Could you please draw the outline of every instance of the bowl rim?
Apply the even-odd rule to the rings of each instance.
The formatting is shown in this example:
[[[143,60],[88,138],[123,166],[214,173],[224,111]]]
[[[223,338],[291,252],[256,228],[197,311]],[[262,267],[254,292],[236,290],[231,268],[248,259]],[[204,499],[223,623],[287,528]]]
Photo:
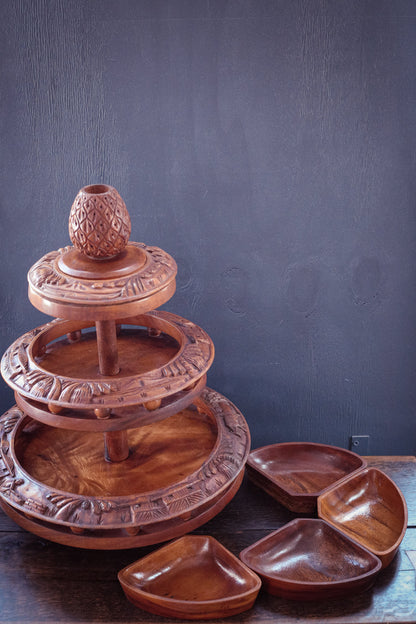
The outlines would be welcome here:
[[[339,487],[343,486],[348,482],[370,473],[375,473],[381,475],[383,479],[391,484],[398,494],[403,506],[403,525],[400,533],[394,543],[388,548],[383,550],[379,550],[375,548],[370,551],[378,557],[382,557],[395,551],[400,545],[403,539],[407,529],[408,517],[408,510],[406,500],[400,489],[394,481],[384,472],[374,467],[367,467],[348,476],[341,481],[328,488],[318,497],[317,504],[317,509],[319,518],[325,521],[339,531],[343,532],[340,523],[336,523],[332,521],[326,516],[322,510],[322,502],[331,492]],[[363,546],[358,540],[351,537],[345,533],[349,539],[355,542],[364,548],[368,548]]]
[[[218,540],[209,535],[196,535],[188,534],[171,541],[141,558],[130,564],[118,572],[118,579],[123,588],[125,586],[133,593],[138,596],[143,596],[149,601],[155,604],[165,604],[172,607],[176,606],[182,608],[186,605],[190,607],[199,605],[204,606],[211,606],[219,605],[225,602],[228,604],[246,598],[257,595],[261,587],[262,583],[261,579],[256,572],[248,566],[235,555],[221,544]],[[247,576],[254,582],[253,587],[250,588],[231,596],[225,595],[219,598],[204,600],[191,600],[172,598],[161,595],[153,592],[149,592],[131,583],[129,579],[129,573],[142,563],[152,558],[158,552],[169,549],[175,544],[186,541],[207,542],[213,545],[221,551],[226,553],[227,557],[240,568],[242,568]]]
[[[352,451],[339,447],[322,443],[295,441],[297,442],[284,442],[267,445],[257,448],[251,451],[247,459],[247,464],[249,468],[257,472],[264,477],[277,488],[285,492],[290,496],[294,498],[316,498],[336,485],[367,468],[367,462],[363,457]],[[271,448],[284,447],[302,447],[315,447],[323,450],[340,451],[347,456],[359,459],[361,465],[345,475],[318,491],[310,492],[298,492],[280,483],[271,477],[270,472],[261,468],[255,464],[252,458],[257,453]],[[335,455],[335,453],[330,454]]]
[[[321,587],[322,589],[345,585],[345,584],[362,580],[378,573],[381,569],[382,563],[379,557],[361,544],[353,540],[343,532],[321,518],[303,518],[299,517],[292,520],[281,527],[265,536],[253,544],[241,551],[240,556],[241,560],[262,578],[267,580],[271,585],[277,582],[281,585],[298,587],[314,589]],[[282,576],[272,576],[264,572],[257,566],[252,566],[247,563],[246,557],[248,552],[263,543],[274,538],[279,532],[283,532],[288,527],[294,524],[305,523],[320,523],[326,525],[329,529],[342,536],[347,542],[349,541],[368,555],[370,560],[374,562],[374,567],[370,570],[363,574],[334,581],[309,581],[292,579]]]

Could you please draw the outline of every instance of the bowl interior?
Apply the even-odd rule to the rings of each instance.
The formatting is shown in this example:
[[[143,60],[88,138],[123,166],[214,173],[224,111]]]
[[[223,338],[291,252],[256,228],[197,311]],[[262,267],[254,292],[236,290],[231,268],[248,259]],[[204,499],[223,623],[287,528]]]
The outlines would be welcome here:
[[[248,462],[251,467],[259,471],[287,492],[294,495],[311,494],[318,494],[331,485],[364,465],[364,461],[357,455],[343,449],[326,445],[309,443],[288,443],[272,445],[255,450],[250,454]]]
[[[208,536],[184,536],[131,565],[120,573],[120,581],[126,583],[132,591],[137,590],[166,599],[188,602],[196,602],[228,599],[256,589],[260,584],[259,579],[217,541]]]
[[[318,512],[320,517],[330,522],[352,538],[357,540],[367,548],[376,553],[381,553],[393,548],[402,535],[407,523],[407,516],[406,505],[402,495],[396,485],[382,472],[376,469],[368,469],[354,475],[349,479],[322,494],[318,502]]]
[[[124,326],[121,330],[117,338],[120,371],[118,376],[125,377],[144,374],[150,371],[164,366],[175,357],[179,350],[179,343],[171,336],[162,332],[158,337],[150,336],[146,327]],[[37,356],[37,362],[42,368],[53,374],[79,379],[100,379],[101,375],[99,370],[96,332],[94,328],[83,329],[80,340],[72,342],[64,335],[48,343],[43,354]]]
[[[62,491],[84,496],[124,496],[137,495],[168,487],[185,479],[196,472],[210,457],[218,438],[218,431],[215,420],[210,413],[201,416],[193,405],[166,419],[129,431],[129,457],[122,462],[109,462],[105,461],[102,434],[90,431],[71,431],[28,420],[23,422],[15,446],[17,459],[25,471],[38,482]]]
[[[257,573],[273,581],[287,581],[304,586],[308,584],[324,586],[334,583],[346,581],[376,572],[381,564],[378,558],[362,548],[325,522],[318,519],[298,518],[253,545],[241,553],[242,560]]]

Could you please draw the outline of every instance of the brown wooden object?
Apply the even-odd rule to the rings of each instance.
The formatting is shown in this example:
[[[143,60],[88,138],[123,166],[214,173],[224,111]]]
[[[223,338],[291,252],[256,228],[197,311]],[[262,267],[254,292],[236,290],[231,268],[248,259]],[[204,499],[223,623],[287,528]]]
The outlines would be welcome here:
[[[175,291],[176,263],[165,251],[129,241],[130,221],[125,205],[115,189],[104,185],[94,185],[81,189],[70,211],[69,230],[73,245],[47,254],[28,271],[29,299],[38,309],[58,318],[24,334],[11,345],[2,358],[1,368],[4,379],[14,389],[17,405],[0,417],[0,497],[2,506],[17,523],[39,535],[64,544],[96,549],[130,548],[176,537],[212,518],[231,500],[240,485],[250,443],[249,430],[240,412],[225,398],[206,387],[206,374],[214,359],[214,347],[207,333],[193,323],[174,314],[153,310],[169,299]]]
[[[250,453],[247,463],[247,471],[250,479],[290,510],[299,513],[316,513],[318,496],[327,488],[347,476],[353,474],[367,465],[364,459],[356,454],[341,448],[323,444],[300,442],[274,444],[259,448]]]
[[[125,204],[118,192],[114,188],[107,185],[93,185],[82,188],[77,195],[71,208],[69,219],[69,233],[73,246],[90,258],[110,258],[116,256],[124,249],[129,239],[131,228],[130,218]]]
[[[141,405],[123,406],[111,409],[107,408],[79,409],[75,406],[71,408],[62,408],[28,399],[16,393],[16,403],[26,414],[41,422],[66,429],[82,431],[114,431],[139,427],[161,420],[178,412],[190,404],[194,398],[200,395],[206,384],[206,374],[198,380],[194,386],[185,389],[170,396],[165,397],[161,400],[157,409],[150,409],[147,403]]]
[[[96,333],[98,353],[99,367],[100,374],[103,376],[110,376],[117,375],[120,370],[118,359],[116,325],[114,321],[110,320],[111,321],[97,321],[95,325],[96,327]]]
[[[113,376],[118,374],[120,370],[118,358],[117,337],[115,321],[95,321],[99,367],[100,374],[104,376]],[[109,461],[118,462],[127,459],[129,452],[127,434],[125,430],[106,432],[104,437],[105,443],[105,458]],[[95,414],[99,418],[108,418],[110,413],[103,408]]]
[[[0,621],[24,624],[64,622],[68,624],[77,624],[81,622],[139,624],[167,624],[168,620],[140,609],[126,599],[117,577],[117,573],[136,560],[150,553],[160,546],[148,546],[136,551],[128,550],[95,550],[83,551],[48,542],[45,534],[38,537],[21,529],[0,508],[1,555],[0,560]],[[405,497],[409,508],[408,528],[398,553],[390,565],[376,576],[374,585],[369,591],[353,591],[342,598],[316,601],[286,600],[261,590],[252,609],[228,619],[228,623],[261,624],[360,624],[391,622],[398,624],[410,624],[416,620],[416,602],[415,571],[410,558],[416,554],[416,461],[414,457],[366,457],[368,465],[383,470],[399,486]],[[236,554],[293,519],[293,514],[284,507],[276,503],[263,491],[245,479],[238,493],[228,505],[206,525],[197,530],[198,534],[213,536],[231,552]],[[67,538],[82,540],[88,532],[83,535],[72,535]],[[27,517],[16,511],[22,526]],[[227,620],[210,619],[211,624],[218,624]],[[36,525],[36,530],[42,531],[43,527]]]
[[[30,516],[21,512],[7,504],[4,500],[0,500],[0,504],[3,510],[16,524],[42,538],[56,542],[60,544],[94,550],[119,550],[131,548],[144,547],[176,538],[196,529],[216,516],[231,501],[238,491],[242,483],[243,473],[241,473],[227,488],[213,499],[196,509],[166,521],[156,521],[143,527],[139,526],[125,527],[117,529],[91,530],[85,530],[79,527],[56,524]]]
[[[214,346],[206,332],[191,322],[169,312],[154,311],[127,319],[122,319],[124,328],[117,338],[119,373],[115,376],[105,376],[100,373],[97,346],[96,333],[89,322],[55,320],[28,332],[14,342],[7,350],[2,358],[1,369],[4,378],[14,390],[24,397],[60,407],[87,409],[100,407],[112,409],[143,404],[166,397],[189,388],[207,372],[214,358]],[[66,336],[74,327],[82,330],[82,338],[75,342],[69,341]],[[161,330],[159,336],[148,335],[148,328]]]
[[[373,554],[321,519],[297,518],[242,551],[239,558],[260,576],[268,592],[283,598],[298,600],[318,600],[339,597],[369,589],[375,580],[375,576],[381,568],[381,561]]]
[[[322,494],[318,499],[318,515],[345,534],[361,544],[380,558],[384,568],[390,563],[397,551],[406,531],[407,523],[407,506],[403,495],[395,483],[383,472],[374,468],[369,468],[354,475]]]
[[[261,585],[261,580],[213,537],[189,535],[177,540],[124,568],[118,575],[119,580],[128,599],[140,608],[155,614],[176,618],[202,620],[231,616],[245,611],[253,606]]]

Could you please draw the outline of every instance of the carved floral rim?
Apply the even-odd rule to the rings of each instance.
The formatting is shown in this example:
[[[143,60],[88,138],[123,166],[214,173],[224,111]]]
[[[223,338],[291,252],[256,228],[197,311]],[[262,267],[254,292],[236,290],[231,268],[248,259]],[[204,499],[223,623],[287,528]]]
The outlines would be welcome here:
[[[179,344],[179,349],[175,356],[163,366],[138,376],[116,377],[106,377],[96,380],[87,380],[56,375],[42,368],[35,360],[41,348],[54,339],[67,333],[91,326],[90,322],[55,320],[28,332],[16,340],[6,351],[1,361],[1,372],[6,382],[20,394],[36,400],[64,407],[88,408],[92,406],[110,408],[140,404],[149,401],[159,399],[184,389],[204,375],[211,365],[214,358],[214,347],[211,339],[205,331],[193,323],[169,312],[163,311],[153,311],[148,313],[120,320],[121,324],[139,325],[162,331],[174,338]]]
[[[30,418],[15,406],[7,411],[0,419],[0,497],[8,504],[32,517],[61,525],[92,529],[104,529],[136,527],[166,521],[190,512],[208,503],[224,492],[243,470],[250,448],[250,433],[246,422],[240,411],[227,399],[212,389],[206,388],[194,402],[198,409],[216,421],[217,439],[211,452],[200,468],[180,482],[152,492],[120,497],[88,497],[67,492],[44,485],[33,478],[22,467],[15,454],[15,443],[21,427]]]
[[[127,429],[133,429],[160,421],[189,406],[196,396],[200,394],[206,385],[206,375],[204,375],[191,386],[179,392],[164,398],[159,408],[150,410],[143,405],[130,406],[129,411],[134,408],[134,414],[123,415],[117,414],[104,419],[98,419],[92,410],[79,410],[73,409],[70,414],[52,413],[48,410],[47,404],[40,404],[16,392],[15,396],[17,405],[20,409],[33,419],[53,427],[68,429],[75,431],[87,431],[100,432],[117,431]],[[123,413],[124,406],[119,409]]]
[[[148,297],[162,289],[176,277],[177,267],[175,260],[165,251],[157,247],[130,241],[129,245],[134,246],[144,251],[148,257],[147,262],[137,271],[126,276],[100,280],[83,279],[70,276],[59,269],[58,264],[60,257],[74,248],[69,246],[47,253],[30,268],[28,274],[28,280],[30,289],[41,297],[45,297],[57,302],[99,305],[104,306],[114,305],[122,297],[122,303],[132,302],[144,297]]]

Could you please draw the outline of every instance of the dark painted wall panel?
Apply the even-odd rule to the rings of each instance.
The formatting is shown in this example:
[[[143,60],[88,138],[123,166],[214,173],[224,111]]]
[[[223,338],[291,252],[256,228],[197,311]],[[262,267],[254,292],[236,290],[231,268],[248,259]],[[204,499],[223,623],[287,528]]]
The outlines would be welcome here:
[[[77,189],[90,182],[108,182],[120,190],[132,217],[132,238],[163,247],[177,259],[180,271],[176,296],[165,307],[197,322],[212,335],[217,353],[208,383],[231,398],[243,410],[252,431],[253,446],[281,440],[316,440],[347,447],[350,434],[370,434],[370,453],[415,453],[416,270],[415,156],[416,134],[416,9],[413,1],[280,1],[164,0],[150,1],[4,0],[1,4],[2,193],[1,197],[0,332],[2,352],[22,332],[46,320],[27,301],[26,271],[45,252],[67,244],[67,215]],[[10,405],[13,395],[4,384],[1,388],[2,410]]]

